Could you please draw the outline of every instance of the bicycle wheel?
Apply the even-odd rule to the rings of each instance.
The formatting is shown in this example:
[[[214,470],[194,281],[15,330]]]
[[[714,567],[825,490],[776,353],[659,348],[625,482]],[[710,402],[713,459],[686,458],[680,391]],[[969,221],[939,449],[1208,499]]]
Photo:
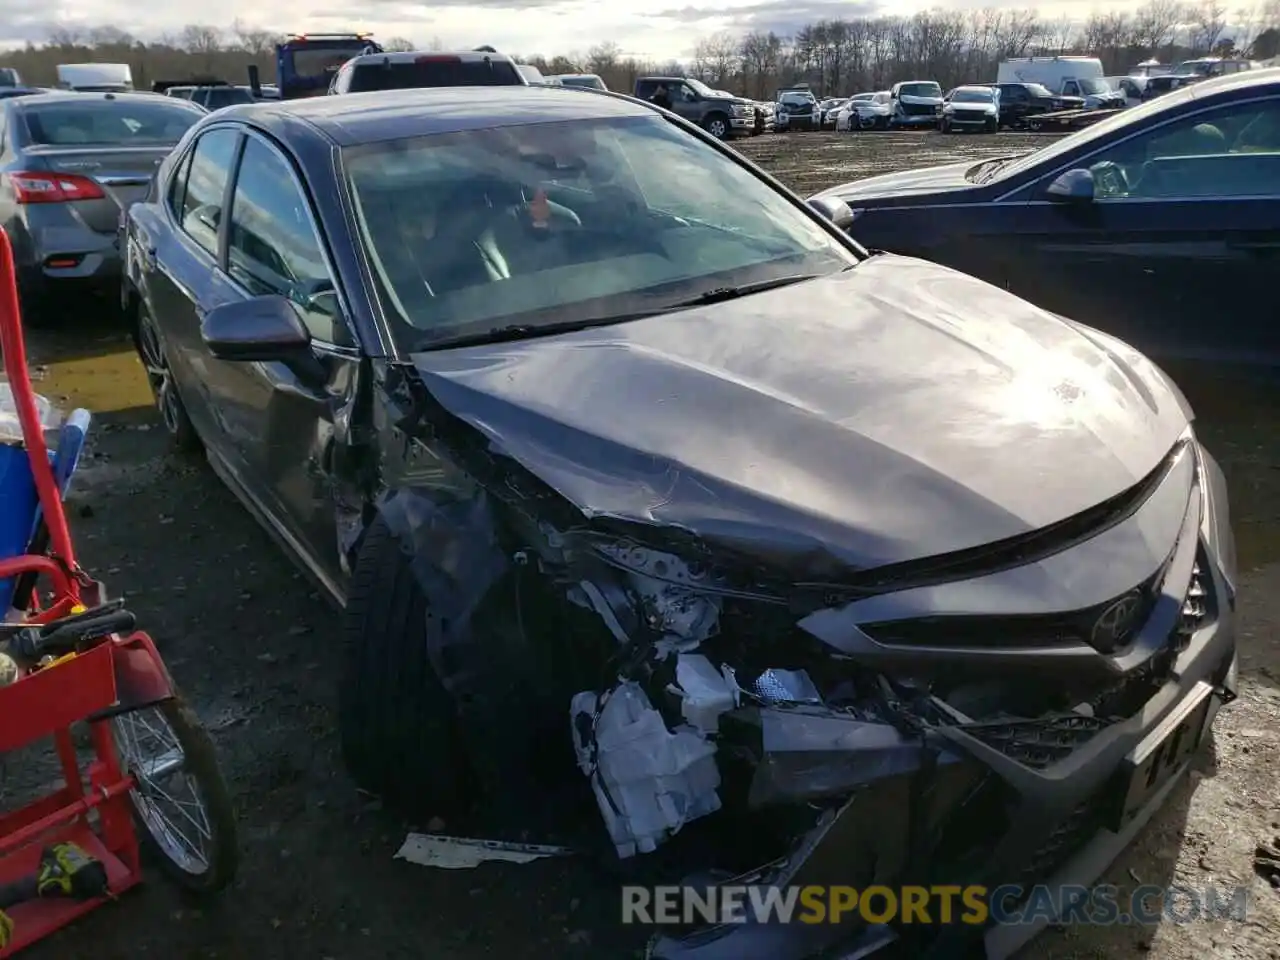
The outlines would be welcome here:
[[[234,807],[218,764],[213,742],[190,708],[176,697],[158,704],[114,716],[111,720],[122,767],[134,775],[137,785],[130,795],[143,846],[158,859],[170,879],[189,892],[200,894],[217,892],[234,878],[239,858]]]

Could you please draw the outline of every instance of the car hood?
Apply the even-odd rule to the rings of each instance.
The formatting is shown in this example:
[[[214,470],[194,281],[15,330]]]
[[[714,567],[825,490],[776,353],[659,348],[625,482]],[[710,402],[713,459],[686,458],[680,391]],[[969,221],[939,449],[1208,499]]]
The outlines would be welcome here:
[[[1185,410],[1162,374],[1139,356],[1117,357],[1071,324],[994,286],[925,261],[880,254],[841,274],[719,304],[625,323],[521,341],[417,353],[412,358],[428,391],[443,408],[481,433],[494,453],[513,459],[590,517],[682,531],[795,572],[872,567],[991,543],[1056,523],[1129,488],[1156,468],[1186,428]]]
[[[956,163],[897,172],[875,176],[832,187],[815,195],[840,198],[852,204],[885,197],[899,197],[915,194],[926,194],[978,187],[965,179],[965,173],[979,161],[967,160]]]

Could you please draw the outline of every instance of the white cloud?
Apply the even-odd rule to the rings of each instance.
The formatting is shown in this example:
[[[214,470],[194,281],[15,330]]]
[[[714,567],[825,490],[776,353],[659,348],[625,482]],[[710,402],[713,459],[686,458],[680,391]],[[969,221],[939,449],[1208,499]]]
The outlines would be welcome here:
[[[265,15],[261,2],[230,0],[213,6],[193,0],[171,0],[167,4],[142,5],[133,0],[0,0],[0,44],[45,39],[51,28],[109,24],[143,38],[176,33],[187,23],[212,23],[224,27],[238,17],[251,26],[283,32],[369,30],[382,39],[401,35],[425,45],[436,37],[447,47],[470,48],[483,43],[511,52],[549,54],[585,51],[597,43],[613,41],[627,54],[656,59],[687,56],[699,38],[720,30],[774,29],[783,34],[817,19],[884,13],[907,14],[923,8],[1036,7],[1043,18],[1053,20],[1066,16],[1083,20],[1092,10],[1137,10],[1143,0],[1108,2],[1065,0],[1037,4],[1026,0],[833,0],[527,0],[446,0],[423,4],[373,0],[354,14],[337,2],[327,8],[292,0],[272,4]]]

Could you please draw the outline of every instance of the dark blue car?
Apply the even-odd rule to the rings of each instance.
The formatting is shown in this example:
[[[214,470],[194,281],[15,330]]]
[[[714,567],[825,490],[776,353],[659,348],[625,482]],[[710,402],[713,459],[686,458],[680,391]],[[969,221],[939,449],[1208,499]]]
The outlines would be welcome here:
[[[762,884],[1089,884],[1167,796],[1235,687],[1232,545],[1221,472],[1198,443],[1183,399],[1160,371],[1118,341],[1079,328],[988,284],[932,263],[863,250],[843,230],[853,218],[842,202],[805,203],[691,123],[632,98],[545,86],[413,89],[233,107],[201,118],[124,222],[125,304],[165,425],[179,446],[204,449],[219,475],[344,612],[347,642],[338,713],[347,764],[358,783],[399,805],[449,818],[484,797],[523,813],[541,803],[624,858],[728,822],[736,842],[668,848],[705,853],[676,876],[756,873]],[[868,926],[855,910],[841,924],[727,925],[659,936],[650,957],[697,960],[778,960],[859,954],[905,939],[907,957],[1007,956],[1049,917],[1015,926]]]

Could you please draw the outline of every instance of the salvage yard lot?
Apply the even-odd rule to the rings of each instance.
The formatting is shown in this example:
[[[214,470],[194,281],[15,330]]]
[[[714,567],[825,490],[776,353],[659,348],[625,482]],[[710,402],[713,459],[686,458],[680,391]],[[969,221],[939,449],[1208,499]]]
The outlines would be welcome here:
[[[146,887],[29,952],[33,960],[130,957],[335,958],[549,958],[638,956],[644,933],[619,928],[616,885],[634,866],[584,856],[517,866],[492,863],[470,871],[435,871],[392,860],[409,825],[395,820],[355,792],[340,768],[333,706],[339,635],[336,617],[202,463],[170,454],[126,338],[100,316],[69,317],[66,332],[33,338],[41,391],[60,402],[83,404],[98,413],[95,447],[77,479],[72,516],[85,563],[129,597],[144,626],[156,636],[172,672],[215,736],[241,815],[243,866],[238,884],[218,901],[185,903],[156,874]],[[1251,885],[1247,923],[1050,931],[1025,952],[1028,958],[1154,957],[1169,960],[1203,957],[1280,958],[1280,894],[1252,872],[1253,847],[1280,831],[1280,499],[1280,393],[1265,386],[1186,381],[1200,414],[1202,434],[1223,464],[1230,482],[1241,556],[1242,698],[1222,713],[1215,742],[1199,761],[1198,770],[1107,878],[1117,884]],[[741,149],[803,195],[843,181],[907,167],[1015,153],[1048,141],[1046,135],[953,136],[916,134],[770,135],[742,143]],[[494,823],[444,824],[443,831],[550,842],[568,838],[514,835]],[[6,794],[22,786],[23,770],[6,770]]]

